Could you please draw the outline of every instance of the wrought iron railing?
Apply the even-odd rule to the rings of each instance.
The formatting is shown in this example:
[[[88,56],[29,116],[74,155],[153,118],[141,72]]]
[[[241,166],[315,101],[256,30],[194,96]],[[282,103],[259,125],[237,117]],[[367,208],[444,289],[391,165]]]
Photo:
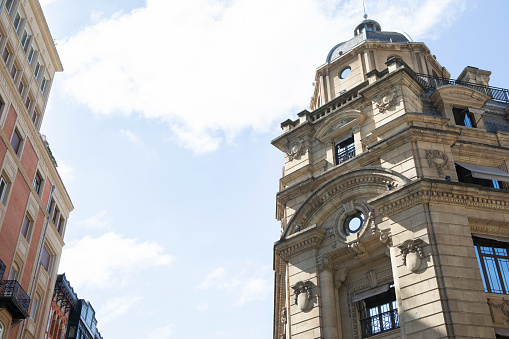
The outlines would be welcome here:
[[[337,148],[336,151],[336,164],[339,164],[344,162],[350,159],[355,157],[356,155],[355,145],[354,144],[350,144],[344,148]]]
[[[14,311],[13,318],[24,318],[28,317],[28,312],[30,304],[30,298],[21,286],[16,280],[5,280],[0,287],[0,305],[1,305],[12,311]]]
[[[424,74],[416,74],[417,79],[425,88],[433,90],[436,88],[447,85],[458,85],[468,87],[484,94],[496,101],[500,101],[502,102],[509,103],[509,90],[501,88],[476,84],[468,82],[431,76]]]
[[[396,309],[385,312],[360,320],[361,326],[362,338],[368,337],[384,332],[395,329],[400,327],[398,313]]]
[[[2,284],[3,276],[5,272],[6,267],[4,263],[0,260],[0,285]]]

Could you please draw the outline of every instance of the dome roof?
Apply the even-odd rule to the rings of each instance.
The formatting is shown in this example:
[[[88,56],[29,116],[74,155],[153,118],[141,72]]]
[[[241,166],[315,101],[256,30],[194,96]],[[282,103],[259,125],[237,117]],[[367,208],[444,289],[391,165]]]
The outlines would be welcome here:
[[[384,42],[405,43],[410,42],[410,38],[401,33],[397,32],[382,31],[379,23],[374,20],[369,19],[365,19],[354,29],[354,37],[347,41],[339,43],[331,49],[327,56],[326,62],[329,63],[352,49],[359,44],[366,40]]]

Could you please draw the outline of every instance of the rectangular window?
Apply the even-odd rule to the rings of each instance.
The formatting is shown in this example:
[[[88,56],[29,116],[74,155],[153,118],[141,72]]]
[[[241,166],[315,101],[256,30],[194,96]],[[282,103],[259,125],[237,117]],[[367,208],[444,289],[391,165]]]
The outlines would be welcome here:
[[[13,79],[15,79],[17,72],[18,71],[16,65],[13,64],[12,68],[11,69],[11,73],[10,73]]]
[[[33,182],[33,186],[35,190],[37,193],[38,195],[40,192],[42,182],[42,178],[39,172],[37,171]]]
[[[3,175],[1,176],[0,177],[0,201],[2,201],[5,205],[6,196],[8,185],[8,184]]]
[[[57,206],[56,206],[53,213],[52,221],[55,226],[58,224],[56,223],[59,212],[59,210]]]
[[[11,140],[11,145],[13,148],[15,153],[18,154],[21,143],[21,139],[22,141],[20,134],[16,128],[13,133]]]
[[[13,6],[14,0],[7,0],[6,5],[5,3],[6,10],[9,14],[11,11]]]
[[[30,65],[32,63],[33,57],[35,53],[35,50],[33,46],[31,46],[28,53],[27,58],[27,59]]]
[[[10,270],[9,275],[7,280],[16,280],[17,278],[18,273],[15,267],[13,265]]]
[[[64,222],[65,221],[63,217],[61,216],[59,221],[58,228],[59,229],[57,229],[60,234],[61,234],[62,230],[63,230]]]
[[[46,77],[44,77],[41,83],[40,90],[41,88],[41,91],[43,94],[44,95],[47,84],[48,81]]]
[[[392,330],[400,327],[394,285],[392,285],[386,292],[375,295],[359,301],[359,306],[361,317],[360,324],[361,322],[361,330],[363,339],[374,335]]]
[[[467,109],[455,108],[453,108],[453,113],[456,125],[468,127],[477,127],[476,124],[474,115]]]
[[[34,70],[34,77],[37,79],[39,75],[41,69],[41,65],[38,61],[37,64]]]
[[[35,109],[32,115],[32,119],[34,126],[38,127],[37,126],[37,124],[39,117],[39,113],[38,115],[37,109]]]
[[[14,18],[13,24],[15,31],[17,31],[20,25],[21,19],[21,17],[19,13],[20,12],[16,13],[15,20]]]
[[[29,241],[30,230],[31,222],[28,216],[29,215],[25,215],[22,226],[21,230],[21,234],[24,236],[27,241]]]
[[[37,312],[38,312],[39,300],[37,297],[35,297],[32,302],[32,306],[30,314],[30,318],[35,321],[36,320]]]
[[[40,262],[47,272],[49,272],[51,260],[51,257],[48,251],[45,246],[43,246],[41,252],[41,257]]]
[[[30,95],[27,95],[26,102],[25,100],[25,105],[28,111],[30,109],[30,105],[32,100],[31,101]]]
[[[20,81],[18,88],[18,90],[20,94],[21,96],[25,87],[25,85],[23,81]]]
[[[335,144],[335,154],[336,158],[335,160],[337,165],[346,161],[352,158],[356,155],[354,140],[353,136],[351,136],[347,138],[347,139]]]
[[[29,36],[27,31],[26,29],[23,33],[23,34],[20,41],[22,47],[24,50],[29,39]]]
[[[5,47],[2,55],[4,62],[7,63],[10,53],[7,47]]]
[[[505,172],[498,168],[485,166],[466,163],[456,162],[455,167],[459,182],[463,182],[478,185],[485,187],[495,188],[499,189],[504,186],[500,182],[509,182],[509,173]]]
[[[488,239],[474,237],[473,239],[477,258],[480,269],[485,291],[491,293],[498,293],[509,294],[509,244],[504,242]]]

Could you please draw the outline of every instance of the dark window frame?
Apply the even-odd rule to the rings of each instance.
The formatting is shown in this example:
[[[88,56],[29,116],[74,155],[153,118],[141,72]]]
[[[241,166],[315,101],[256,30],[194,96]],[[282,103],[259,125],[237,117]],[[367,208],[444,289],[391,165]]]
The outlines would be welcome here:
[[[490,180],[486,179],[474,178],[471,173],[471,171],[455,163],[455,167],[459,182],[461,182],[478,185],[485,187],[500,189],[504,187],[500,181],[493,179]]]
[[[495,240],[477,237],[473,237],[474,246],[477,259],[485,291],[489,293],[509,294],[509,243]],[[493,267],[487,268],[487,264],[491,265]],[[496,282],[499,286],[494,286]]]
[[[335,144],[335,164],[338,165],[356,156],[355,143],[353,135],[352,135],[347,138]]]
[[[477,128],[477,123],[476,123],[474,114],[468,110],[468,108],[463,109],[454,107],[453,109],[453,113],[456,125],[474,128]]]
[[[358,305],[360,313],[361,337],[365,338],[369,337],[394,330],[400,327],[395,290],[394,285],[392,285],[387,291],[365,299],[358,302]],[[376,314],[371,314],[371,310],[376,310]],[[389,310],[384,311],[384,307],[388,307]]]

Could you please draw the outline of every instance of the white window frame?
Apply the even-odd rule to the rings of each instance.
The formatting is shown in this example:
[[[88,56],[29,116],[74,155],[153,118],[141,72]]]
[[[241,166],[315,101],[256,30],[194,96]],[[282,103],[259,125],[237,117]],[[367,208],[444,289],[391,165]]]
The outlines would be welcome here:
[[[16,32],[17,32],[21,24],[23,17],[20,13],[19,11],[18,11],[13,21],[13,25]]]

